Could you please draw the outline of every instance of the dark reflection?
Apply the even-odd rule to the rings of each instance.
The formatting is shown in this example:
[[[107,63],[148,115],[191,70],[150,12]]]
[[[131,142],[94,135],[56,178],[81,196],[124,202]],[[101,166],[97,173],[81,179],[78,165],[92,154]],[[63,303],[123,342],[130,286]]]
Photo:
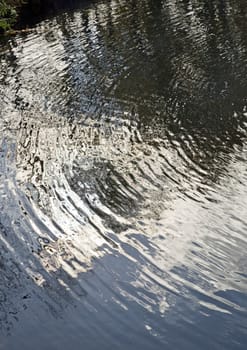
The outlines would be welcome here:
[[[99,2],[65,12],[36,25],[28,35],[11,38],[1,45],[0,91],[1,97],[0,202],[0,324],[4,349],[35,348],[59,349],[84,344],[87,349],[109,348],[178,349],[244,349],[247,335],[246,322],[246,190],[246,38],[245,3],[241,1],[160,1],[144,0],[136,1],[97,1]]]

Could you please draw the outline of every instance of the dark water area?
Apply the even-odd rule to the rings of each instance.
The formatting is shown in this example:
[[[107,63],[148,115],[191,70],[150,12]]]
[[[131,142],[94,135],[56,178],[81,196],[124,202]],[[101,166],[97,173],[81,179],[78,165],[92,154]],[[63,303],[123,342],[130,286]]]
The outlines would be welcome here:
[[[58,16],[65,11],[73,11],[77,10],[82,7],[91,6],[99,0],[26,0],[18,9],[18,16],[17,20],[15,24],[15,28],[20,29],[32,27],[42,20],[47,19],[51,17]]]
[[[1,39],[0,46],[0,344],[0,350],[115,349],[151,349],[215,350],[247,349],[247,58],[247,2],[239,0],[103,0],[67,10],[37,23],[31,32]]]

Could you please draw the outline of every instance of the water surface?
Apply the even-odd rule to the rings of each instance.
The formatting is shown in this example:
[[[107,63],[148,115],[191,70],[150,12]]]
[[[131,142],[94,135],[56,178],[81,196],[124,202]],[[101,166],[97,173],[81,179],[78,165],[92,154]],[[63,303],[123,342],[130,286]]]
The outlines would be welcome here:
[[[26,349],[169,349],[246,349],[247,339],[247,116],[247,6],[245,1],[215,0],[210,1],[198,0],[104,0],[74,8],[40,22],[29,33],[1,39],[0,46],[0,298],[0,350]]]

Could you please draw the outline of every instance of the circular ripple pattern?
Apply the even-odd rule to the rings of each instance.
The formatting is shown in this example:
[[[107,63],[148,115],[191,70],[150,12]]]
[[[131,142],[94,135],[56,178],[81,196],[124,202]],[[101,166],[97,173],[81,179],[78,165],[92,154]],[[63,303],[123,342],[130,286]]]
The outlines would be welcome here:
[[[71,9],[37,24],[29,33],[6,38],[0,42],[0,105],[1,109],[0,132],[0,349],[65,349],[70,348],[101,349],[245,349],[247,340],[247,221],[246,217],[247,197],[247,44],[246,5],[244,1],[162,0],[105,0]]]

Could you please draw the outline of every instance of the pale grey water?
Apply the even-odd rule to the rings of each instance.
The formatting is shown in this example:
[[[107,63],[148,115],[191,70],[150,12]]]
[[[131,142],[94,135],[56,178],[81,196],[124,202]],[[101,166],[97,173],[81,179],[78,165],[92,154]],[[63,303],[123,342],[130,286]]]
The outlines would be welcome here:
[[[245,1],[162,0],[105,0],[72,9],[38,23],[30,33],[2,39],[0,43],[0,114],[0,350],[26,349],[189,349],[246,349],[247,345],[247,106],[247,6]]]

